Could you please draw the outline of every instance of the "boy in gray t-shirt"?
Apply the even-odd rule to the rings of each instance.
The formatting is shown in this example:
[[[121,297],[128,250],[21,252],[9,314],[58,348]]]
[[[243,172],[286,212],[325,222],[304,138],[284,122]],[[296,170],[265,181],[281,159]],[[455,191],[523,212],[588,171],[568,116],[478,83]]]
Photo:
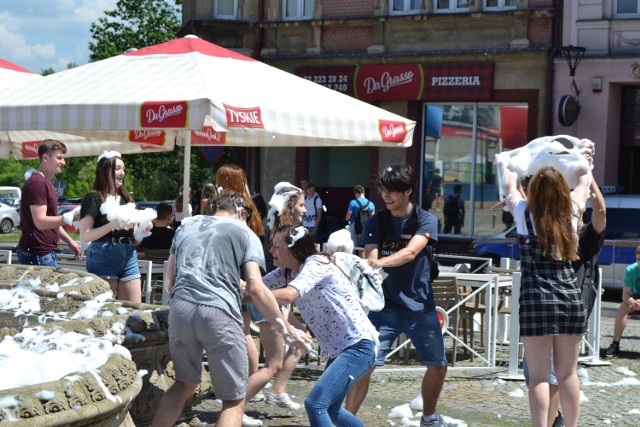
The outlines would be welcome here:
[[[241,312],[241,300],[243,293],[250,295],[253,302],[272,324],[279,326],[289,345],[302,349],[310,344],[305,334],[292,327],[281,314],[275,299],[262,281],[260,267],[264,267],[264,254],[259,239],[246,225],[245,221],[252,214],[241,195],[229,190],[223,190],[213,202],[214,217],[198,216],[183,221],[173,240],[165,276],[165,287],[171,292],[169,318],[169,335],[170,351],[175,371],[176,382],[161,398],[152,425],[174,425],[187,399],[192,395],[200,381],[202,370],[202,351],[206,351],[212,383],[217,395],[222,401],[222,409],[218,421],[219,425],[240,425],[244,411],[244,401],[248,379],[248,359]],[[241,286],[241,270],[246,281],[244,292]]]

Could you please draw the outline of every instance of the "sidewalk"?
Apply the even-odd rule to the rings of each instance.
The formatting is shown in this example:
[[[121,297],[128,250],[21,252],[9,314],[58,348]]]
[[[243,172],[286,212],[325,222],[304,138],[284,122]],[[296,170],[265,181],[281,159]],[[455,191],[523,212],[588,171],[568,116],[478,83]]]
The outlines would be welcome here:
[[[474,427],[497,426],[531,426],[530,420],[527,393],[524,381],[505,381],[497,378],[508,373],[504,349],[498,368],[464,369],[467,362],[457,363],[455,369],[450,367],[437,410],[449,418],[453,425]],[[640,325],[640,320],[629,320],[621,345],[621,357],[606,360],[611,366],[580,366],[579,371],[583,400],[581,404],[580,426],[640,426]],[[414,415],[403,424],[402,419],[387,416],[393,408],[408,403],[420,394],[420,388],[424,370],[418,365],[396,365],[390,364],[374,373],[368,396],[358,415],[366,427],[380,427],[392,425],[406,425],[419,426],[419,418]],[[307,426],[308,422],[304,408],[294,411],[260,403],[249,403],[246,411],[248,415],[263,419],[263,426]],[[314,364],[311,369],[305,368],[297,369],[290,381],[288,391],[294,400],[301,404],[321,372]],[[200,420],[211,425],[217,418],[221,405],[212,398],[201,403],[197,408]],[[603,316],[601,345],[605,348],[610,344],[613,328],[613,318]]]

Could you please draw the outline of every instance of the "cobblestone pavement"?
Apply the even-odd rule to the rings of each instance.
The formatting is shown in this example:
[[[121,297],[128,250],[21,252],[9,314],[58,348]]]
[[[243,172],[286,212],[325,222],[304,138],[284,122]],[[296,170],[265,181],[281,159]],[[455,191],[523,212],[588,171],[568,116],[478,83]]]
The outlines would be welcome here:
[[[470,367],[479,365],[466,361],[456,364],[456,368],[450,368],[439,402],[438,411],[453,419],[454,425],[474,427],[495,426],[531,426],[530,420],[527,393],[524,381],[505,381],[498,378],[507,375],[507,347],[500,347],[498,354],[500,367],[483,369]],[[605,366],[580,366],[579,371],[583,396],[579,426],[640,426],[640,320],[630,319],[621,344],[621,353],[619,357],[604,360],[612,364]],[[367,427],[403,425],[401,418],[390,418],[388,414],[392,408],[409,402],[420,394],[420,386],[424,371],[418,366],[403,364],[389,364],[374,373],[369,393],[359,413],[359,417]],[[304,408],[292,411],[261,403],[249,403],[246,409],[248,415],[262,419],[264,427],[277,426],[284,427],[309,425]],[[288,391],[294,400],[301,403],[322,371],[315,365],[311,368],[298,368],[289,382]],[[221,404],[213,399],[208,399],[195,408],[200,421],[211,425],[218,416]],[[607,317],[602,319],[601,347],[605,348],[610,344],[613,328],[613,318]],[[419,426],[419,418],[414,416],[407,425]]]

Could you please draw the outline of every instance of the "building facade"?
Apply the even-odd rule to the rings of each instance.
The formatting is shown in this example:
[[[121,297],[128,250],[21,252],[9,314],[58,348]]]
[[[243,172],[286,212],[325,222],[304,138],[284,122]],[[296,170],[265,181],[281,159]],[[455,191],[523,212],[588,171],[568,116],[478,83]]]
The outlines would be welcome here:
[[[387,148],[319,148],[279,149],[263,148],[250,156],[249,167],[254,168],[263,194],[270,196],[274,183],[280,180],[298,181],[306,177],[317,185],[330,215],[343,219],[354,184],[363,184],[373,200],[381,204],[375,181],[384,167],[396,163],[410,163],[422,176],[417,203],[431,203],[427,190],[434,171],[438,168],[445,181],[444,194],[452,193],[454,184],[461,184],[468,209],[462,234],[490,234],[500,228],[489,208],[500,200],[493,156],[500,151],[521,146],[534,137],[549,134],[553,129],[553,71],[561,66],[561,31],[563,2],[559,0],[183,0],[183,35],[192,34],[416,121],[413,146],[407,149]]]
[[[571,45],[587,48],[575,72],[575,76],[571,78],[568,62],[557,59],[553,99],[559,100],[566,95],[578,96],[579,110],[574,122],[569,126],[562,126],[557,119],[553,121],[556,133],[568,133],[589,138],[596,142],[596,151],[594,174],[601,185],[616,186],[623,193],[640,194],[640,0],[614,0],[574,1],[566,0],[562,36],[563,45]],[[572,83],[575,79],[575,89]]]

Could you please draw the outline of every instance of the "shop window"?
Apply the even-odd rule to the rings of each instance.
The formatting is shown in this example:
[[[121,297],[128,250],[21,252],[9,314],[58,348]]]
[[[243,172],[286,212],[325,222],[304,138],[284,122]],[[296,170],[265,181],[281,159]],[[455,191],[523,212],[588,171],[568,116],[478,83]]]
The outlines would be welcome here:
[[[237,15],[238,5],[237,0],[214,0],[214,14],[215,18],[222,19],[237,19]]]
[[[511,10],[516,9],[517,3],[516,5],[516,0],[484,0],[484,10],[490,11],[507,10]]]
[[[435,13],[446,13],[469,12],[469,0],[435,0]]]
[[[459,184],[462,188],[461,196],[465,203],[465,214],[461,234],[466,235],[489,235],[503,230],[500,202],[503,196],[500,192],[496,166],[494,159],[497,153],[522,146],[527,144],[527,128],[528,108],[526,104],[508,104],[468,103],[466,104],[426,104],[424,108],[424,136],[421,193],[421,201],[423,208],[429,208],[439,219],[444,231],[445,221],[444,217],[445,205],[449,195],[453,195],[455,186]],[[443,177],[444,192],[433,186],[433,178],[436,173]],[[436,175],[436,182],[440,181]]]
[[[283,0],[283,18],[289,20],[308,19],[312,17],[314,8],[314,0]]]
[[[615,0],[615,16],[620,18],[624,18],[635,17],[640,16],[640,0]]]
[[[406,14],[415,13],[419,12],[420,8],[420,0],[390,0],[389,5],[389,11],[391,15]]]

